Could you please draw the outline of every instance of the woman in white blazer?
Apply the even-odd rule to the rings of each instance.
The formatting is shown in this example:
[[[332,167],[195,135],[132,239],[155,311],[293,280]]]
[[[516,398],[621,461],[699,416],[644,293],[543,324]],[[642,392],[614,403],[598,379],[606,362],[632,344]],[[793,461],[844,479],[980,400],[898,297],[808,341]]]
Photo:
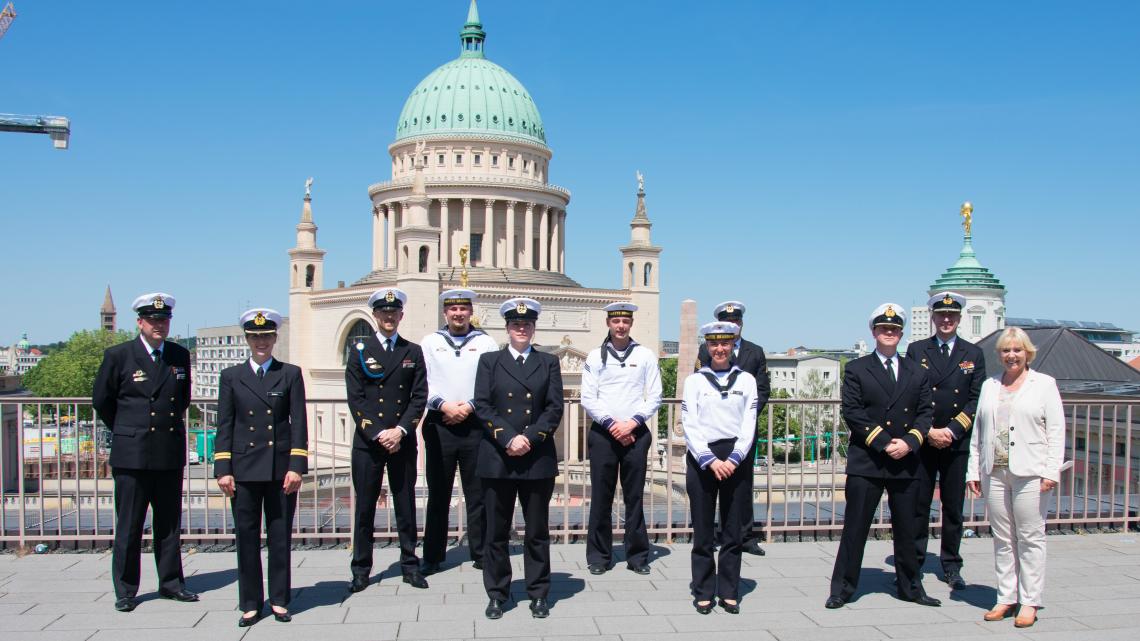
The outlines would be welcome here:
[[[1037,351],[1024,330],[1014,327],[1005,330],[997,341],[997,352],[1005,372],[984,381],[979,400],[967,469],[967,486],[975,496],[984,496],[993,536],[997,579],[997,604],[983,616],[986,621],[998,621],[1013,615],[1019,604],[1015,627],[1030,627],[1036,620],[1036,611],[1041,606],[1046,564],[1045,515],[1048,494],[1059,482],[1065,439],[1063,406],[1055,380],[1050,376],[1028,369]]]

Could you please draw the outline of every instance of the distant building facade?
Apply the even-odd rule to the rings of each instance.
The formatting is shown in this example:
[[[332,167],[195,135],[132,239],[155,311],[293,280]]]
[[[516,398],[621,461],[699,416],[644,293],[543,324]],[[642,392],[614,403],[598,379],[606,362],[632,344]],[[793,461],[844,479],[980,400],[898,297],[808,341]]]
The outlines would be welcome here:
[[[1140,357],[1140,343],[1135,339],[1136,332],[1123,329],[1111,323],[1087,321],[1077,321],[1028,318],[1008,318],[1007,326],[1015,326],[1026,329],[1067,328],[1122,361],[1129,362]]]
[[[783,390],[793,398],[838,398],[838,384],[840,376],[840,360],[833,356],[799,352],[793,348],[787,352],[767,353],[766,357],[772,391]]]
[[[39,349],[31,347],[25,332],[20,340],[9,349],[7,359],[8,363],[7,370],[11,373],[20,376],[24,375],[38,364],[45,356]]]
[[[103,303],[100,309],[100,328],[103,330],[113,332],[116,330],[116,311],[109,284],[106,289]]]

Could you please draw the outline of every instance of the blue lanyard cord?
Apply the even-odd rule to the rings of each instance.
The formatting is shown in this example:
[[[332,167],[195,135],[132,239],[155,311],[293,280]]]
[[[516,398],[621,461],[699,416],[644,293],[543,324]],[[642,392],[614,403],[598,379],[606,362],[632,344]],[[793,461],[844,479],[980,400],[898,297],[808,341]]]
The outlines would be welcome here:
[[[364,347],[363,343],[358,343],[357,348],[358,352],[358,356],[362,370],[367,377],[376,380],[381,379],[385,376],[385,372],[381,369],[380,373],[374,373],[370,372],[363,356]]]

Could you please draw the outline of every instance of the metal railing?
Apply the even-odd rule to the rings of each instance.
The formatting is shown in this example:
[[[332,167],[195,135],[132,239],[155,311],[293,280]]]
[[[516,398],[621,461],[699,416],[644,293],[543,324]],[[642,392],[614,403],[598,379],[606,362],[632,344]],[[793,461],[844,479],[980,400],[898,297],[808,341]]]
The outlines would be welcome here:
[[[52,542],[89,545],[114,539],[114,495],[109,463],[110,431],[93,418],[89,398],[0,397],[0,545]],[[847,430],[840,420],[838,400],[772,400],[760,416],[754,482],[754,523],[766,539],[838,535],[843,522]],[[1140,400],[1066,400],[1066,460],[1072,461],[1050,503],[1049,527],[1110,527],[1127,529],[1139,526],[1137,480]],[[350,470],[352,426],[344,400],[309,400],[310,465],[299,495],[294,538],[316,542],[350,542],[354,501]],[[650,451],[643,499],[649,534],[668,542],[691,533],[689,505],[685,490],[685,449],[679,426],[679,400],[667,399],[651,425],[661,426]],[[213,413],[214,401],[195,401],[188,417],[187,448],[199,453],[200,462],[185,469],[182,524],[184,541],[222,542],[232,540],[232,513],[213,479],[211,431],[193,427]],[[590,510],[588,431],[591,423],[577,400],[568,400],[557,439],[561,467],[550,509],[551,535],[566,543],[585,535]],[[376,537],[390,540],[397,536],[392,506],[382,497],[376,520]],[[967,497],[965,510],[967,528],[988,528],[983,500]],[[465,525],[463,498],[456,482],[451,511],[451,536],[463,537]],[[426,498],[421,442],[417,498],[417,524],[423,527]],[[624,510],[620,487],[612,508],[616,533],[621,533]],[[885,500],[873,528],[890,528]],[[941,526],[941,510],[936,496],[931,525]]]

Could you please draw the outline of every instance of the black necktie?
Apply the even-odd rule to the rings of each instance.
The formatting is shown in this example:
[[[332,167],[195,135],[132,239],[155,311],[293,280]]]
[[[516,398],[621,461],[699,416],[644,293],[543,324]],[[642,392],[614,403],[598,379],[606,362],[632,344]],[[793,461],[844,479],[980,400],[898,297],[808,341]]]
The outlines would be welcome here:
[[[259,379],[263,379],[264,377],[265,372],[264,368],[259,366],[257,369],[257,376]]]
[[[393,339],[390,337],[385,340],[385,351],[389,352],[393,351]]]
[[[520,367],[524,364],[525,360],[523,356],[521,354],[515,358],[516,362]]]
[[[154,363],[160,363],[162,358],[162,349],[155,349],[151,352],[152,358]]]
[[[949,345],[946,343],[941,344],[941,354],[944,359],[948,360],[950,353]]]
[[[888,377],[892,383],[896,383],[897,381],[893,365],[893,359],[886,359],[885,364],[888,376]]]

